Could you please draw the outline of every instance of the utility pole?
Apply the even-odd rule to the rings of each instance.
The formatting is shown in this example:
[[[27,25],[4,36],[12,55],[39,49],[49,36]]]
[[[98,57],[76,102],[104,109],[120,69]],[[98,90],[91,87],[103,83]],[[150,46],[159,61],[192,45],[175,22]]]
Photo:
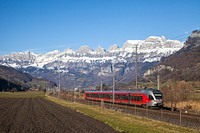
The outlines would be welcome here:
[[[9,89],[10,83],[8,79],[7,82],[8,80],[8,91]]]
[[[136,45],[135,49],[136,47],[135,51],[136,49],[135,54],[135,66],[136,78],[135,76],[136,80],[136,89],[138,89],[138,61],[137,48],[138,45]]]
[[[61,72],[59,67],[58,71],[59,69],[59,84],[58,88],[59,86],[58,91],[58,98],[60,98],[61,85],[60,80],[61,76],[60,78],[60,72]],[[61,65],[61,61],[60,60],[58,65],[60,66]]]
[[[102,79],[102,67],[101,70],[101,92],[102,90],[102,84],[103,86]]]
[[[113,76],[113,104],[114,106],[115,96],[115,91],[114,93],[115,89],[115,76],[114,69],[114,65],[112,63]]]
[[[102,90],[103,84],[101,79],[101,81],[101,92]]]
[[[60,71],[59,74],[59,86],[58,90],[59,88],[58,93],[58,98],[60,98],[60,90],[61,92],[60,85]]]
[[[157,78],[157,89],[160,90],[160,77],[158,73]]]
[[[76,99],[75,93],[76,81],[75,75],[74,77],[74,83],[73,87],[74,85],[73,89],[74,97],[74,103],[75,101],[75,97]]]

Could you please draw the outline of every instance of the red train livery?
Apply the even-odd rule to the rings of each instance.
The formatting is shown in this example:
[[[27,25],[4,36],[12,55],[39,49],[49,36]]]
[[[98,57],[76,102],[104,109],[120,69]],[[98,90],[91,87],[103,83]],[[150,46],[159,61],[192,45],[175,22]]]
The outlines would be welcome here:
[[[90,100],[100,101],[102,100],[108,102],[120,103],[124,104],[135,105],[153,107],[162,107],[163,105],[163,96],[160,90],[149,88],[151,89],[137,89],[129,91],[92,91],[85,91],[84,96],[85,99]],[[114,95],[114,99],[113,97]]]

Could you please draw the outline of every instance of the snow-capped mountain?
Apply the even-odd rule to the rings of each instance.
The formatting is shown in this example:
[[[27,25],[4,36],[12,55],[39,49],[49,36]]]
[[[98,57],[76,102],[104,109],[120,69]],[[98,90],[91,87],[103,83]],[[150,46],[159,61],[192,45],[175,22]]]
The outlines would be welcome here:
[[[115,74],[117,81],[122,82],[129,82],[134,80],[135,62],[135,52],[137,47],[139,67],[139,75],[142,76],[145,71],[150,67],[156,64],[162,57],[166,57],[177,51],[183,47],[183,43],[179,41],[175,40],[168,40],[163,36],[159,37],[151,36],[144,40],[127,40],[121,48],[115,44],[109,47],[110,48],[106,51],[103,47],[99,46],[95,51],[88,46],[81,46],[78,50],[74,51],[73,49],[66,49],[63,51],[59,51],[57,50],[43,54],[38,54],[31,52],[23,52],[13,53],[8,55],[0,56],[0,64],[13,67],[18,69],[29,73],[33,76],[41,77],[49,79],[56,81],[58,80],[58,72],[61,76],[62,85],[69,89],[73,84],[87,86],[94,85],[98,85],[102,79],[105,84],[111,84],[111,77]]]
[[[174,80],[175,81],[179,80],[182,81],[199,81],[200,79],[200,54],[200,30],[194,30],[190,36],[189,36],[185,42],[184,47],[177,52],[167,57],[163,58],[162,59],[156,66],[150,69],[146,72],[144,73],[144,77],[148,77],[155,78],[159,73],[160,77],[161,82],[162,81],[166,81],[170,79]]]

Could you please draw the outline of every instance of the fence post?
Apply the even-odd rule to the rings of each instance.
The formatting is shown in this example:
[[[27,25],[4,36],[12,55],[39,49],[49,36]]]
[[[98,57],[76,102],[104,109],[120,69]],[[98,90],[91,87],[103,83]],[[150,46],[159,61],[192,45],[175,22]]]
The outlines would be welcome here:
[[[135,106],[134,111],[136,115],[136,103]]]
[[[146,108],[146,117],[148,114],[148,105]]]
[[[127,108],[129,107],[127,107],[128,105],[126,103],[125,110],[126,114],[128,112]]]
[[[182,124],[182,110],[180,108],[180,127]]]
[[[103,112],[104,108],[104,102],[105,101],[101,100],[101,109]]]
[[[110,102],[110,110],[112,108],[111,105],[111,99]]]

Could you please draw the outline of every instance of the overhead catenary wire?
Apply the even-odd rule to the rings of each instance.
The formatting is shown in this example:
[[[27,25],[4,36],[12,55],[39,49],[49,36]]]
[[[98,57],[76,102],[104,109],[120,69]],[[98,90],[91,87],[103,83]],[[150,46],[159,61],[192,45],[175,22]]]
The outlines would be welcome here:
[[[138,45],[136,45],[135,48],[135,68],[136,78],[135,76],[136,80],[135,78],[136,82],[135,80],[136,84],[136,88],[138,88]],[[178,35],[170,39],[184,39],[186,35],[193,33],[192,32],[191,30],[190,32],[186,32],[183,34]],[[128,72],[123,78],[116,82],[114,83],[116,84],[120,83],[124,80],[127,79],[128,75]],[[159,78],[158,81],[159,83]],[[156,84],[155,82],[154,84]]]

